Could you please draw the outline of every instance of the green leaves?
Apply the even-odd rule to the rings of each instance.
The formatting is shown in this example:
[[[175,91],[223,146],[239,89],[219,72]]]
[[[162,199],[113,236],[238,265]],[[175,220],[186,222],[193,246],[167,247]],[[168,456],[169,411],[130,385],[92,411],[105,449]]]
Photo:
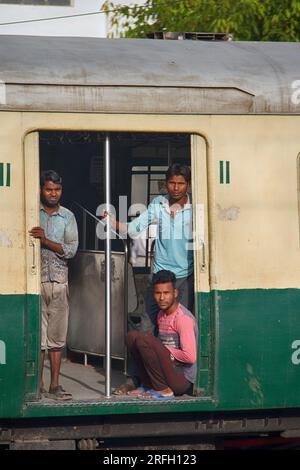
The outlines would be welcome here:
[[[234,33],[234,40],[267,41],[300,41],[300,0],[146,0],[143,6],[132,3],[130,6],[117,6],[110,0],[106,0],[102,8],[106,11],[113,30],[112,36],[121,35],[128,37],[146,37],[147,33],[161,31],[214,32]]]

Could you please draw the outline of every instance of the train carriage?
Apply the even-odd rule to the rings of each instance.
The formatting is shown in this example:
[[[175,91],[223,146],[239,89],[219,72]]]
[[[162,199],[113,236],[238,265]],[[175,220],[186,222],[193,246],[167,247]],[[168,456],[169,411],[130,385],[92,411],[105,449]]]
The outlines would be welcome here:
[[[35,433],[39,423],[43,422],[44,438],[56,440],[146,435],[191,434],[200,435],[251,432],[287,431],[300,429],[300,262],[299,205],[300,45],[296,43],[259,43],[67,38],[0,36],[0,204],[1,210],[0,243],[1,260],[0,285],[0,443],[23,440]],[[105,360],[105,302],[104,243],[97,238],[96,214],[105,199],[104,179],[106,158],[110,159],[111,202],[120,208],[119,196],[126,196],[126,217],[135,217],[127,209],[134,204],[147,204],[163,187],[163,173],[171,161],[191,164],[194,224],[195,312],[199,328],[198,373],[193,395],[154,403],[110,394],[110,386],[122,378],[122,368],[126,361],[124,338],[129,313],[133,319],[142,312],[142,290],[150,269],[151,253],[149,239],[139,262],[128,269],[125,246],[122,240],[113,240],[111,285],[113,290],[111,333],[113,338],[111,356],[118,364],[107,389],[102,386],[108,374],[95,368],[93,378],[83,386],[85,391],[68,404],[40,398],[39,391],[40,314],[40,247],[29,235],[30,228],[39,224],[39,172],[50,167],[63,175],[65,206],[74,208],[80,228],[80,250],[70,269],[71,312],[68,345],[71,352]],[[83,381],[85,366],[75,362],[76,370],[69,383]]]

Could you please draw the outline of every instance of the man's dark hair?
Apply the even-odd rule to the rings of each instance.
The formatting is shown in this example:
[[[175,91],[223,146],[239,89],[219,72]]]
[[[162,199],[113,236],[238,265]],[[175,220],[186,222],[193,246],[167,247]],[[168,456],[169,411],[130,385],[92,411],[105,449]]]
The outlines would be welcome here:
[[[185,165],[177,164],[179,163],[173,163],[168,169],[166,173],[166,181],[170,180],[172,176],[178,176],[180,175],[184,177],[187,183],[191,183],[191,171],[189,167]]]
[[[46,170],[42,172],[40,178],[40,186],[43,187],[46,181],[50,181],[56,184],[58,184],[62,185],[62,178],[53,170]]]
[[[166,283],[171,282],[174,288],[176,287],[176,277],[174,273],[168,270],[162,270],[155,273],[153,274],[152,281],[152,285],[154,286],[157,284]]]

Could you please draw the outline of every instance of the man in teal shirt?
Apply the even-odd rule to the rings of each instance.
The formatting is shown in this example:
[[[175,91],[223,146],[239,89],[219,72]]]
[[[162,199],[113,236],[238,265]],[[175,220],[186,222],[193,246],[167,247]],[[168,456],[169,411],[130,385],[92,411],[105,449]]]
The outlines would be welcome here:
[[[185,306],[188,310],[193,311],[194,290],[193,269],[193,247],[192,224],[192,207],[188,191],[191,180],[191,172],[189,166],[174,164],[167,169],[166,180],[167,195],[160,195],[151,202],[145,212],[128,224],[124,224],[111,219],[112,227],[123,233],[127,232],[131,238],[138,238],[145,229],[151,224],[156,224],[157,228],[152,273],[164,270],[172,271],[176,277],[176,287],[179,292],[179,302]],[[146,312],[150,319],[154,331],[156,327],[156,319],[159,309],[153,297],[153,289],[151,285],[147,288],[146,301]]]
[[[41,178],[41,189],[40,226],[31,229],[30,234],[35,238],[40,239],[41,245],[41,362],[40,392],[49,397],[60,400],[68,400],[72,398],[71,394],[66,392],[59,383],[59,379],[62,351],[65,345],[68,325],[69,306],[68,301],[68,260],[75,256],[78,246],[78,233],[76,221],[72,212],[60,205],[60,201],[62,194],[62,179],[55,171],[49,170],[42,173]],[[51,372],[51,380],[48,394],[44,386],[43,373],[45,353],[48,349]]]
[[[156,197],[149,205],[147,210],[129,224],[127,228],[129,236],[134,239],[138,237],[151,224],[157,224],[157,233],[155,243],[155,250],[153,262],[153,274],[162,270],[167,270],[173,272],[177,278],[176,287],[179,291],[179,300],[188,310],[193,311],[194,288],[193,283],[193,246],[192,223],[192,207],[188,191],[191,179],[191,173],[189,167],[178,164],[173,164],[168,170],[166,174],[166,185],[168,194]],[[150,319],[154,330],[156,327],[156,319],[159,309],[154,299],[152,284],[147,288],[146,301],[146,311]]]

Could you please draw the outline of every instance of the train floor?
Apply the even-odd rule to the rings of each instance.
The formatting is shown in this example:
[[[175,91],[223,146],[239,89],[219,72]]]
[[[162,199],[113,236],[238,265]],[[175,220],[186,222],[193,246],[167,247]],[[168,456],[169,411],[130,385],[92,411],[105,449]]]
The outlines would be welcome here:
[[[103,367],[103,359],[99,358],[92,358],[92,362],[85,365],[81,362],[75,362],[68,359],[63,359],[61,364],[60,383],[65,390],[72,394],[73,401],[101,402],[106,401],[105,390],[105,371]],[[111,400],[116,402],[121,401],[135,401],[141,398],[128,395],[115,395],[113,392],[114,388],[126,383],[127,379],[123,369],[123,361],[117,360],[113,360],[111,374]],[[45,388],[48,389],[50,381],[50,364],[48,360],[45,361],[44,376]],[[191,395],[184,394],[175,398],[176,401],[185,401],[195,398]],[[47,402],[54,401],[49,396],[42,396],[43,401]]]
[[[93,401],[102,400],[105,395],[105,372],[101,364],[102,360],[99,358],[99,365],[97,365],[95,360],[90,364],[85,365],[81,363],[71,361],[67,359],[63,359],[61,364],[60,383],[66,391],[72,393],[73,400],[80,401]],[[122,369],[123,362],[119,361],[118,360],[117,369],[112,369],[111,374],[111,385],[112,389],[126,382],[126,378]],[[49,361],[45,361],[45,366],[44,377],[46,389],[49,389],[50,377],[50,366]]]

